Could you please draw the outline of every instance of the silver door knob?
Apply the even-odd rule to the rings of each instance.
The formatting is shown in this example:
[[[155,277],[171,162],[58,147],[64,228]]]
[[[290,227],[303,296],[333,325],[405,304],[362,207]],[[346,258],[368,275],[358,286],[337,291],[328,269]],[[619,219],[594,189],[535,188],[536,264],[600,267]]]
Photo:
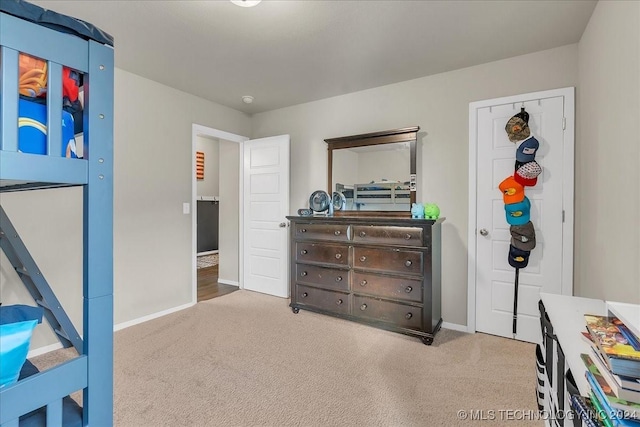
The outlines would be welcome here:
[[[489,235],[488,234],[488,231],[484,228],[479,230],[480,235],[485,236]]]
[[[279,225],[280,228],[284,228],[288,225],[284,222],[281,222]]]

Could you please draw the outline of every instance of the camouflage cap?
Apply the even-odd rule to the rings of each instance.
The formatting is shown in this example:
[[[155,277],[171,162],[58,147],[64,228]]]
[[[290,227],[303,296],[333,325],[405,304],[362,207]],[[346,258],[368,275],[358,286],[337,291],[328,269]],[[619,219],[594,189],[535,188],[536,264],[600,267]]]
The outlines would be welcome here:
[[[514,116],[510,118],[505,127],[509,140],[514,143],[518,141],[524,140],[530,136],[530,130],[528,124],[522,118],[517,116]]]

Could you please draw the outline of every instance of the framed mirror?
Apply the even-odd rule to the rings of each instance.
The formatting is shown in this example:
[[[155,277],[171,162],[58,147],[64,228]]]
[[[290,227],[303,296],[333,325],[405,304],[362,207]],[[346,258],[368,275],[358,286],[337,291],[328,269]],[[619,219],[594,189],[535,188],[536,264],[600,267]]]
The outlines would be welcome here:
[[[345,201],[342,205],[342,209],[334,211],[334,215],[383,216],[410,216],[411,205],[416,201],[416,148],[417,134],[420,128],[412,127],[336,138],[324,139],[328,146],[328,194],[336,192],[343,194]]]

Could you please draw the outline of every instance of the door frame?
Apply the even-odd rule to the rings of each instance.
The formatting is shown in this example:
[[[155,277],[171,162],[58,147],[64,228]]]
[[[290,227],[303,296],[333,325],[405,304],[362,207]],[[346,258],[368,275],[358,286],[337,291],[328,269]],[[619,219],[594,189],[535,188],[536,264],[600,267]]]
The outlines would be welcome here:
[[[242,228],[244,214],[243,201],[243,158],[244,142],[250,138],[239,135],[193,123],[192,126],[192,153],[191,157],[192,161],[191,179],[192,187],[191,202],[192,254],[192,303],[197,304],[197,206],[197,190],[196,167],[196,141],[198,136],[215,138],[239,144],[239,189],[240,193],[239,198],[239,234],[238,239],[239,245],[238,252],[238,269],[239,287],[243,289],[243,270],[244,264],[243,255],[244,243],[243,226]]]
[[[468,285],[467,308],[467,332],[476,333],[476,287],[477,283],[476,270],[477,235],[477,196],[476,187],[477,165],[477,109],[508,104],[518,104],[532,100],[564,96],[564,119],[563,170],[563,196],[562,200],[564,213],[562,260],[562,283],[561,287],[563,295],[573,295],[573,263],[574,241],[574,176],[575,122],[575,87],[570,87],[529,93],[473,102],[469,104],[469,185],[468,248]]]

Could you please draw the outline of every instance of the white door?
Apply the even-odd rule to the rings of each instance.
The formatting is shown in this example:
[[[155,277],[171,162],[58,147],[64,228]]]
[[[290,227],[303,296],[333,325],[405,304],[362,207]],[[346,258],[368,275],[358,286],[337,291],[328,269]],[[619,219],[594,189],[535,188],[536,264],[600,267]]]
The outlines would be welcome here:
[[[573,88],[563,90],[549,91],[471,104],[470,144],[475,144],[475,168],[470,164],[470,170],[475,170],[475,176],[470,176],[470,192],[475,192],[475,218],[471,218],[470,206],[469,248],[470,256],[476,261],[470,267],[470,287],[475,285],[475,330],[530,342],[541,342],[538,304],[540,292],[571,295],[572,291],[573,219],[573,125],[574,121]],[[523,107],[529,114],[529,128],[541,144],[534,158],[543,168],[535,186],[525,188],[525,194],[531,202],[531,218],[536,234],[537,245],[531,252],[527,268],[520,270],[519,278],[517,316],[517,334],[513,335],[513,321],[515,269],[508,264],[508,255],[511,236],[510,227],[506,220],[502,192],[497,188],[500,182],[514,173],[516,145],[509,140],[504,125]]]
[[[286,216],[289,211],[289,135],[278,136],[245,141],[244,146],[244,175],[243,179],[244,215],[243,233],[244,235],[243,288],[285,298],[289,297],[288,262],[288,232]]]

